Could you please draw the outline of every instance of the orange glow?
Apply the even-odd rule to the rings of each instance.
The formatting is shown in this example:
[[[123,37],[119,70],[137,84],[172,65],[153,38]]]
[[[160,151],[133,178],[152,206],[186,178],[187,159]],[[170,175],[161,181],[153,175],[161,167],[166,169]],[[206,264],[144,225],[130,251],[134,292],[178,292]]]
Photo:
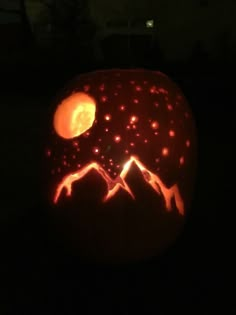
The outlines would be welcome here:
[[[153,121],[151,124],[151,128],[155,130],[159,128],[159,123],[157,121]]]
[[[121,140],[121,136],[117,135],[114,137],[114,141],[117,143],[119,143]]]
[[[122,105],[119,107],[120,111],[125,111],[125,107],[126,106]]]
[[[88,138],[90,134],[90,132],[88,131],[86,132],[82,135],[86,138]]]
[[[74,141],[73,142],[72,144],[74,147],[78,147],[78,142]]]
[[[70,96],[64,100],[62,102],[57,108],[54,117],[53,125],[55,130],[59,136],[65,139],[71,139],[78,136],[82,134],[87,130],[92,127],[95,119],[96,105],[94,99],[84,93],[75,93]]]
[[[138,122],[138,117],[134,115],[130,117],[130,124],[134,124],[134,123]]]
[[[181,165],[185,164],[184,163],[184,157],[183,156],[179,158],[181,159],[179,160]]]
[[[190,141],[188,139],[186,142],[186,146],[189,147],[190,147]]]
[[[46,154],[49,158],[51,156],[51,152],[52,151],[48,150],[47,149]]]
[[[169,132],[169,136],[172,137],[176,136],[175,135],[175,134],[174,130],[170,130]]]
[[[84,85],[84,91],[87,92],[90,90],[90,86],[88,85]]]
[[[104,91],[105,89],[105,85],[103,83],[102,85],[100,85],[99,89],[101,90],[99,91]]]
[[[152,86],[150,89],[150,93],[155,94],[153,93],[157,93],[157,89],[156,86]]]
[[[100,149],[98,147],[94,147],[93,149],[93,153],[96,154],[96,155],[100,153]]]
[[[66,196],[72,196],[72,184],[76,181],[81,179],[88,173],[93,169],[97,171],[105,181],[107,185],[107,193],[103,201],[106,202],[116,194],[120,188],[124,190],[134,199],[135,198],[125,179],[133,163],[138,167],[142,174],[145,181],[155,190],[157,194],[164,198],[166,210],[171,212],[172,208],[171,200],[174,199],[176,207],[180,215],[184,215],[184,203],[181,196],[177,185],[176,184],[169,188],[165,186],[165,185],[158,176],[150,171],[139,161],[137,157],[131,156],[127,162],[125,163],[121,172],[114,180],[109,175],[98,163],[94,162],[87,165],[83,168],[74,173],[71,173],[64,177],[57,187],[54,197],[53,201],[56,205],[64,188],[65,188],[66,192]]]
[[[111,115],[110,114],[106,114],[104,117],[106,121],[110,121],[111,119]]]
[[[106,97],[108,96],[102,96],[101,99],[102,102],[106,102],[108,98]]]
[[[168,148],[163,148],[162,151],[162,155],[164,156],[168,156],[169,152]]]

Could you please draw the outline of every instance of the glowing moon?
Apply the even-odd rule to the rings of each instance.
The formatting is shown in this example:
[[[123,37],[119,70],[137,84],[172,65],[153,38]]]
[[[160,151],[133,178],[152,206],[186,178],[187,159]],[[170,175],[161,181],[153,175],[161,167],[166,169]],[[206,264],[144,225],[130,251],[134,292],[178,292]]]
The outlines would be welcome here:
[[[92,127],[94,120],[95,120],[96,106],[94,99],[88,95],[84,93],[74,93],[74,94],[63,100],[58,106],[54,115],[54,119],[53,124],[55,130],[59,136],[65,139],[71,139],[78,136],[82,134],[87,130]]]

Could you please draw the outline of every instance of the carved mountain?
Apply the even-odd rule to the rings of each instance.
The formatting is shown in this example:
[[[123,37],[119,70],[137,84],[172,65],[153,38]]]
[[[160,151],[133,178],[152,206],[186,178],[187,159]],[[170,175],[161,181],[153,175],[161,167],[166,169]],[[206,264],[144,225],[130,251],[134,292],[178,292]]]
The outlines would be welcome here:
[[[129,160],[125,164],[120,174],[114,179],[111,178],[109,174],[101,165],[96,162],[92,162],[76,172],[66,175],[58,185],[54,197],[54,204],[58,203],[60,195],[65,187],[66,192],[66,196],[71,196],[73,188],[72,185],[75,182],[80,180],[93,170],[97,172],[101,176],[105,182],[107,186],[107,193],[103,200],[105,202],[115,196],[119,190],[124,190],[129,194],[131,198],[136,199],[131,189],[128,184],[126,179],[128,174],[131,170],[131,167],[135,165],[140,171],[145,182],[151,186],[154,191],[164,199],[165,203],[165,207],[167,211],[172,211],[172,200],[174,201],[179,214],[184,215],[184,203],[180,194],[177,184],[175,184],[168,188],[162,181],[159,176],[153,173],[139,161],[137,157],[131,156]]]

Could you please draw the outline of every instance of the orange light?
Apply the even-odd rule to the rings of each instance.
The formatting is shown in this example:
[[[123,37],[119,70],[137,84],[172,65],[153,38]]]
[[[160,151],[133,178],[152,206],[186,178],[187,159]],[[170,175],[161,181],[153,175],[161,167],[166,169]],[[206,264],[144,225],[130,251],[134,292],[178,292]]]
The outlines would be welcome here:
[[[157,93],[157,89],[156,86],[152,86],[150,89],[150,93],[152,94]]]
[[[187,140],[186,142],[186,146],[189,147],[190,147],[190,140]]]
[[[138,117],[134,115],[130,117],[130,124],[133,124],[138,122]]]
[[[87,92],[90,90],[90,86],[88,85],[84,85],[84,91]]]
[[[119,189],[124,189],[134,200],[135,198],[125,179],[133,163],[138,167],[142,174],[144,179],[156,192],[158,194],[164,198],[165,202],[165,206],[167,211],[172,211],[172,205],[171,201],[174,199],[179,214],[184,215],[184,203],[179,191],[178,187],[176,184],[169,188],[167,188],[160,178],[160,177],[150,171],[139,161],[137,157],[131,156],[127,162],[125,163],[121,172],[115,179],[112,179],[102,166],[95,162],[90,163],[80,170],[74,173],[71,173],[64,177],[62,181],[58,185],[54,197],[53,202],[57,203],[62,192],[64,188],[68,197],[72,195],[72,184],[76,181],[80,180],[88,173],[93,169],[97,171],[105,181],[107,185],[107,193],[104,198],[104,202],[108,201],[111,198],[117,193]],[[112,170],[108,169],[108,173]]]
[[[71,139],[78,136],[82,134],[87,130],[92,127],[95,119],[96,106],[95,101],[91,97],[84,93],[74,93],[59,104],[54,115],[53,125],[55,130],[59,136],[65,139]]]
[[[185,164],[184,163],[184,157],[183,156],[179,158],[181,159],[179,160],[181,165]]]
[[[159,123],[157,121],[153,121],[151,124],[151,128],[155,130],[159,128]]]
[[[78,147],[79,144],[77,143],[79,142],[73,141],[73,145],[74,147]]]
[[[169,132],[169,136],[172,137],[176,136],[175,135],[175,134],[174,130],[170,130]]]
[[[103,84],[101,84],[99,88],[101,90],[99,91],[104,91],[105,89],[105,85]]]
[[[170,104],[168,104],[167,107],[168,110],[171,111],[173,110],[173,106]]]
[[[120,135],[116,135],[114,138],[114,140],[117,144],[118,143],[121,141],[121,136]]]
[[[88,131],[86,132],[82,135],[86,138],[88,138],[90,134],[90,132]]]
[[[111,119],[111,115],[110,114],[106,114],[104,117],[104,118],[106,121],[110,121]]]
[[[48,150],[47,149],[46,154],[49,158],[51,156],[51,152],[52,151]]]
[[[94,147],[92,151],[93,151],[93,153],[97,155],[98,153],[99,155],[100,151],[99,147]]]
[[[125,111],[125,106],[124,105],[120,105],[119,110],[121,111]]]
[[[169,149],[167,148],[163,148],[162,151],[162,155],[164,156],[168,156],[169,154]]]
[[[108,96],[102,96],[101,99],[102,102],[106,102],[108,98],[106,97]]]

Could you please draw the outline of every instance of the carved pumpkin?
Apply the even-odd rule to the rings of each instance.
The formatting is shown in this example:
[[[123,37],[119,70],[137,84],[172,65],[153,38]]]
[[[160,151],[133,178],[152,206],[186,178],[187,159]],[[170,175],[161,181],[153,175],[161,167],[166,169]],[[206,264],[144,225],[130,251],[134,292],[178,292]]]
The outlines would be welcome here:
[[[68,84],[56,100],[49,116],[49,130],[47,130],[44,164],[44,186],[46,190],[47,199],[53,207],[55,216],[61,217],[70,243],[77,248],[82,256],[105,261],[124,261],[149,257],[160,252],[175,240],[181,229],[191,201],[196,161],[196,140],[194,119],[186,100],[179,88],[165,75],[159,72],[144,70],[118,70],[114,69],[94,72],[81,75]]]

